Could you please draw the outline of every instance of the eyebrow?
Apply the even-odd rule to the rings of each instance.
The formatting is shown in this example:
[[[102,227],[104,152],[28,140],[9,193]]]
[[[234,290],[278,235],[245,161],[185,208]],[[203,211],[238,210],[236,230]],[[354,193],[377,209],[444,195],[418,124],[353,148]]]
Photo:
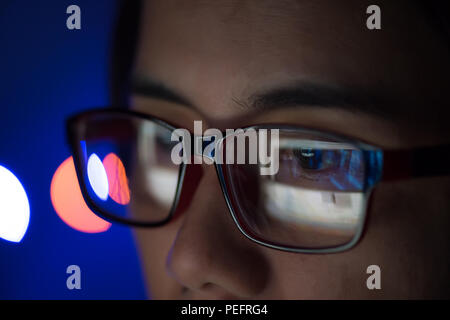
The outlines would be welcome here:
[[[290,86],[267,91],[260,94],[256,94],[250,97],[246,103],[241,101],[240,105],[259,110],[265,110],[301,106],[336,107],[354,112],[363,112],[380,116],[392,116],[396,108],[392,108],[393,103],[399,104],[393,96],[384,95],[359,88],[332,86],[318,83],[302,82]]]
[[[394,103],[398,105],[400,102],[389,96],[379,94],[359,88],[344,87],[325,85],[320,83],[304,82],[300,82],[292,85],[282,87],[268,90],[264,92],[255,94],[245,99],[232,98],[233,101],[242,108],[254,111],[260,111],[303,106],[316,107],[336,107],[353,112],[362,112],[376,115],[384,117],[393,117],[397,108],[391,108]],[[132,86],[132,92],[135,94],[149,97],[162,99],[171,102],[182,104],[192,108],[196,107],[179,93],[160,82],[158,82],[148,77],[137,76],[133,79]]]
[[[153,80],[152,78],[140,76],[135,76],[132,80],[131,89],[132,93],[138,95],[154,98],[160,99],[171,102],[188,106],[193,107],[189,100],[178,93],[164,84],[160,82]]]

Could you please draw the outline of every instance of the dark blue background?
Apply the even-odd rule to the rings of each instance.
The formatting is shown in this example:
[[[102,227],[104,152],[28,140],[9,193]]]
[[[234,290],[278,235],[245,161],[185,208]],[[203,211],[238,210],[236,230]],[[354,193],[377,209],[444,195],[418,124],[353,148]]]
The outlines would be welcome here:
[[[113,23],[116,15],[116,1],[109,0],[45,1],[9,1],[1,0],[0,8],[0,164],[12,171],[21,181],[28,194],[31,210],[29,227],[22,242],[17,244],[0,240],[0,299],[140,299],[146,297],[140,268],[130,229],[115,224],[106,232],[98,234],[86,234],[72,229],[61,220],[53,209],[50,198],[50,183],[55,170],[70,154],[65,141],[64,122],[67,116],[84,109],[108,104],[107,70]],[[82,290],[67,290],[66,285],[66,267],[72,264],[80,265]],[[66,9],[71,3],[81,7],[81,30],[67,30],[66,25]]]

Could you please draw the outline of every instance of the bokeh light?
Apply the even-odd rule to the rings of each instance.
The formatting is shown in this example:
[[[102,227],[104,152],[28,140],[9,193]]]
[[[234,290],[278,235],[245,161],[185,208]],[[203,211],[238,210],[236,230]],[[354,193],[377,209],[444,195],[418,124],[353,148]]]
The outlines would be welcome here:
[[[87,233],[96,233],[103,232],[109,229],[111,224],[94,214],[87,206],[81,193],[74,165],[73,158],[69,157],[59,166],[54,175],[51,184],[51,200],[54,208],[60,218],[69,226],[79,231]]]
[[[102,200],[106,201],[108,197],[109,191],[109,187],[107,174],[102,162],[98,156],[94,153],[89,157],[87,166],[88,178],[91,186],[97,196]]]
[[[28,198],[24,188],[20,182],[14,174],[3,166],[0,166],[0,238],[13,242],[20,242],[23,238],[28,228],[30,215],[30,208]]]
[[[103,165],[106,171],[108,183],[109,183],[109,196],[116,202],[122,205],[127,205],[130,201],[130,193],[128,185],[128,181],[124,165],[120,159],[117,155],[113,153],[109,153],[103,160]]]

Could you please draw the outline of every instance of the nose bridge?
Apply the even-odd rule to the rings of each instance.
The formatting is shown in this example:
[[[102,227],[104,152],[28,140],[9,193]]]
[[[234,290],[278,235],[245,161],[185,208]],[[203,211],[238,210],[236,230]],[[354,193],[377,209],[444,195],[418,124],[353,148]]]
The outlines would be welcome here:
[[[206,163],[213,163],[215,160],[215,156],[217,140],[216,139],[217,137],[213,135],[195,135],[194,138],[194,150],[193,154],[198,160],[201,156],[201,158],[206,159]]]
[[[189,196],[189,204],[185,206],[182,215],[184,219],[183,225],[191,221],[201,222],[194,225],[204,228],[210,224],[212,228],[216,224],[223,224],[227,222],[223,221],[232,219],[225,201],[215,169],[214,165],[204,164],[191,164],[186,166],[186,172],[182,188],[182,196]]]
[[[196,190],[192,196],[192,201],[182,214],[181,223],[167,259],[167,266],[169,273],[184,286],[193,290],[202,290],[206,284],[212,284],[221,291],[240,296],[251,296],[262,290],[267,269],[260,267],[265,265],[264,260],[258,253],[259,247],[246,239],[239,231],[231,217],[222,194],[221,188],[213,166],[204,164],[201,166],[203,173]],[[259,268],[258,272],[251,271],[253,266]],[[252,279],[247,282],[241,279]]]

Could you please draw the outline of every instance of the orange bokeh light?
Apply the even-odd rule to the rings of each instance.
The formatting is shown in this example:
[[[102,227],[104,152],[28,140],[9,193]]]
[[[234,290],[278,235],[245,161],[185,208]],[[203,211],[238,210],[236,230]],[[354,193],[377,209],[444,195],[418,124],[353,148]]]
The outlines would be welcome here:
[[[74,165],[73,158],[69,157],[57,169],[52,179],[50,191],[52,204],[59,217],[69,226],[79,231],[87,233],[96,233],[103,232],[109,229],[111,224],[94,214],[87,206],[81,193]]]
[[[108,180],[109,188],[109,196],[116,202],[122,205],[127,205],[130,201],[130,193],[128,185],[128,181],[123,163],[117,155],[113,153],[109,153],[103,160],[103,165],[106,171]]]

